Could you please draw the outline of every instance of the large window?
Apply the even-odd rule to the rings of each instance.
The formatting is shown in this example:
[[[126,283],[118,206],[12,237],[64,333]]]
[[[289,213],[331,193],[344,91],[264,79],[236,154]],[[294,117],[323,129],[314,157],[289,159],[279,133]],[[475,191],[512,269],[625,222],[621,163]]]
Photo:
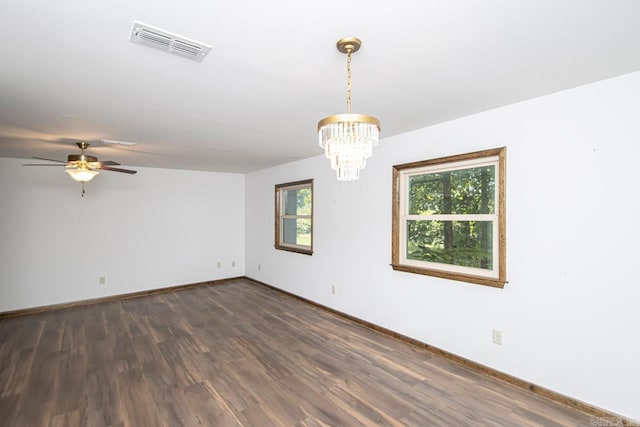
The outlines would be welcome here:
[[[392,265],[395,270],[428,275],[497,287],[503,287],[506,280],[505,179],[506,147],[484,151],[393,166],[393,216]]]
[[[275,248],[312,255],[313,250],[313,179],[295,182],[275,185]]]

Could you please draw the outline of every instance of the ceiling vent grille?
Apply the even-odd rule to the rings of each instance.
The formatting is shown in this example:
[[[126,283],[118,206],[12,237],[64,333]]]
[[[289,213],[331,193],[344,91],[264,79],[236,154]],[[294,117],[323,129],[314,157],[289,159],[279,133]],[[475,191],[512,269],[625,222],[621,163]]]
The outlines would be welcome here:
[[[211,46],[198,42],[189,39],[143,23],[135,21],[131,30],[130,39],[131,42],[155,48],[200,62],[210,50]]]

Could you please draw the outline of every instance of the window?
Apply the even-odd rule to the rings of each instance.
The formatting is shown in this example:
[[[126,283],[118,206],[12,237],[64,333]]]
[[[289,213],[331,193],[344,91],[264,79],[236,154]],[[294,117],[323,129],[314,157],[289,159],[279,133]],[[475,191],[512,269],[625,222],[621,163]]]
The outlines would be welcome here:
[[[312,237],[313,223],[313,179],[295,182],[275,185],[275,248],[290,251],[311,255],[313,251],[313,241]]]
[[[502,288],[506,281],[505,181],[506,147],[394,166],[393,173],[392,268],[396,270],[445,278]]]

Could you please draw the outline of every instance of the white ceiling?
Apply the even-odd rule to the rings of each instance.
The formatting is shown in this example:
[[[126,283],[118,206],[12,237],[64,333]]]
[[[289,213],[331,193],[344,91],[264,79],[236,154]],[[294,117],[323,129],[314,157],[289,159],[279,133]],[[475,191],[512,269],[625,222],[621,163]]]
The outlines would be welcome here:
[[[28,158],[34,155],[63,160],[76,150],[75,139],[94,143],[89,152],[103,160],[112,159],[124,165],[231,172],[246,172],[321,154],[316,135],[317,120],[346,110],[346,58],[334,48],[339,37],[354,36],[363,39],[363,48],[353,56],[353,112],[374,115],[382,121],[382,138],[411,130],[640,69],[640,0],[412,0],[378,1],[332,0],[317,1],[145,0],[18,0],[2,2],[0,23],[0,156]],[[208,56],[200,63],[131,43],[128,38],[134,19],[213,46]],[[134,147],[96,145],[100,138],[138,142]]]

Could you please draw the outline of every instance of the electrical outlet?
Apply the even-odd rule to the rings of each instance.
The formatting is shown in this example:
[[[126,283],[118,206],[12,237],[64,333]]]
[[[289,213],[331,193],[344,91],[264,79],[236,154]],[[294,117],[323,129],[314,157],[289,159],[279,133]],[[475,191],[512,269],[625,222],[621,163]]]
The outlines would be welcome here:
[[[230,266],[235,267],[236,267],[236,261],[232,261],[232,265]]]
[[[493,343],[498,345],[502,345],[503,337],[502,331],[494,329],[493,328],[492,335],[492,341]]]
[[[222,266],[222,264],[219,260],[217,263],[217,268],[221,268]]]
[[[98,283],[102,285],[106,284],[106,277],[104,276],[100,276],[98,280]]]
[[[261,268],[261,264],[258,264],[258,269],[260,272]]]
[[[336,287],[337,286],[333,285],[331,287],[331,293],[334,294],[336,293]]]

